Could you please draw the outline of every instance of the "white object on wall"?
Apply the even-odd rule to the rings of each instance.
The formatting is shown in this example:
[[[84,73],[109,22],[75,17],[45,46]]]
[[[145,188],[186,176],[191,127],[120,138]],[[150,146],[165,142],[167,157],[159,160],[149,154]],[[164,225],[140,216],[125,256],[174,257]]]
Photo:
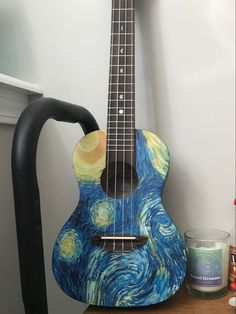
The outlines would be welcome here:
[[[0,73],[0,123],[5,124],[16,124],[19,117],[21,113],[30,101],[33,96],[41,96],[42,92],[39,86],[36,84],[29,83]]]

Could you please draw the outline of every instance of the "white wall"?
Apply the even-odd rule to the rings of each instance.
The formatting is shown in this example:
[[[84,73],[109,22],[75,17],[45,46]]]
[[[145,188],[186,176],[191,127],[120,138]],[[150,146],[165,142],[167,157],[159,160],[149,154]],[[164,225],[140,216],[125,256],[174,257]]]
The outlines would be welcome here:
[[[181,229],[209,226],[228,230],[234,226],[232,204],[235,193],[235,174],[234,165],[235,153],[234,126],[235,110],[234,103],[235,99],[234,54],[234,1],[215,0],[165,1],[148,0],[140,2],[140,25],[143,41],[143,56],[146,61],[145,66],[145,84],[149,86],[148,105],[154,104],[157,130],[159,134],[168,144],[172,156],[171,170],[165,196],[166,203],[173,218]]]
[[[234,30],[234,0],[136,0],[137,8],[137,118],[137,128],[144,128],[157,132],[166,141],[171,153],[171,167],[164,195],[166,207],[181,231],[194,227],[207,226],[230,230],[233,224],[234,172]],[[101,127],[106,125],[106,113],[109,55],[110,21],[111,0],[66,1],[60,0],[2,0],[0,4],[0,72],[30,81],[39,83],[46,96],[50,96],[85,106],[94,114]],[[85,307],[64,295],[57,286],[52,276],[50,261],[53,243],[59,230],[75,207],[78,200],[78,192],[71,165],[71,155],[73,147],[82,134],[79,127],[50,121],[46,124],[40,139],[38,154],[38,166],[44,233],[45,253],[50,314],[81,313]],[[5,258],[1,259],[0,276],[7,285],[1,285],[0,302],[0,312],[10,314],[23,314],[20,292],[10,171],[10,151],[13,128],[0,126],[1,164],[2,171],[0,193],[1,235],[0,250],[5,252]],[[6,281],[9,277],[12,284]]]

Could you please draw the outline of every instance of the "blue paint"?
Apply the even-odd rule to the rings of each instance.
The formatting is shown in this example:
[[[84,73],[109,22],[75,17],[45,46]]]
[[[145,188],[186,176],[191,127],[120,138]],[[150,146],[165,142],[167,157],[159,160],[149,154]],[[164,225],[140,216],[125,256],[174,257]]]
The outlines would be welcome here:
[[[75,210],[58,235],[53,252],[52,263],[54,276],[59,285],[66,294],[79,301],[90,304],[104,306],[134,307],[155,304],[167,299],[177,291],[184,279],[186,267],[186,256],[183,242],[175,226],[163,207],[161,200],[161,193],[165,178],[153,167],[152,158],[153,153],[147,145],[147,140],[142,130],[136,130],[136,169],[139,179],[139,183],[134,195],[125,199],[115,200],[106,196],[100,185],[92,182],[79,182],[80,192],[80,200]],[[104,226],[94,225],[93,211],[97,202],[105,202],[109,202],[109,214],[116,218],[116,233],[122,233],[122,215],[123,203],[125,212],[124,233],[147,235],[149,240],[144,246],[127,253],[108,252],[92,244],[88,237],[98,234],[104,234]],[[106,227],[107,234],[113,233],[113,223]],[[63,239],[66,248],[63,255],[61,249]],[[165,161],[170,161],[167,152],[164,157]],[[131,216],[131,200],[133,207]],[[71,242],[66,241],[71,238]]]

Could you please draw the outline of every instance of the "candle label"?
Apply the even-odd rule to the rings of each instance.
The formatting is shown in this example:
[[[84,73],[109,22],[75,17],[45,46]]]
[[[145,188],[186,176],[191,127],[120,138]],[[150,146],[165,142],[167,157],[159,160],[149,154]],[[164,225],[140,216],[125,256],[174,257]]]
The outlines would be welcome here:
[[[220,286],[222,283],[221,273],[222,265],[222,249],[216,249],[212,250],[212,249],[206,250],[208,249],[203,249],[189,248],[189,252],[188,256],[189,258],[188,262],[189,264],[188,270],[189,268],[189,278],[191,283],[196,285],[207,286],[207,287]]]

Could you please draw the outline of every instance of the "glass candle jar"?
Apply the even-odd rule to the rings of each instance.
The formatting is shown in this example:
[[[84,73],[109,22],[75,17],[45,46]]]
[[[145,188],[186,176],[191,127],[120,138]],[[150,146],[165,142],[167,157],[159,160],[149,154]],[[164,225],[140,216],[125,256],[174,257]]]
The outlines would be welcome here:
[[[188,260],[187,277],[186,283],[188,294],[202,298],[215,298],[223,296],[227,293],[228,274],[229,254],[229,247],[228,245],[229,233],[219,230],[206,228],[208,229],[200,229],[190,230],[185,233],[186,248]]]

